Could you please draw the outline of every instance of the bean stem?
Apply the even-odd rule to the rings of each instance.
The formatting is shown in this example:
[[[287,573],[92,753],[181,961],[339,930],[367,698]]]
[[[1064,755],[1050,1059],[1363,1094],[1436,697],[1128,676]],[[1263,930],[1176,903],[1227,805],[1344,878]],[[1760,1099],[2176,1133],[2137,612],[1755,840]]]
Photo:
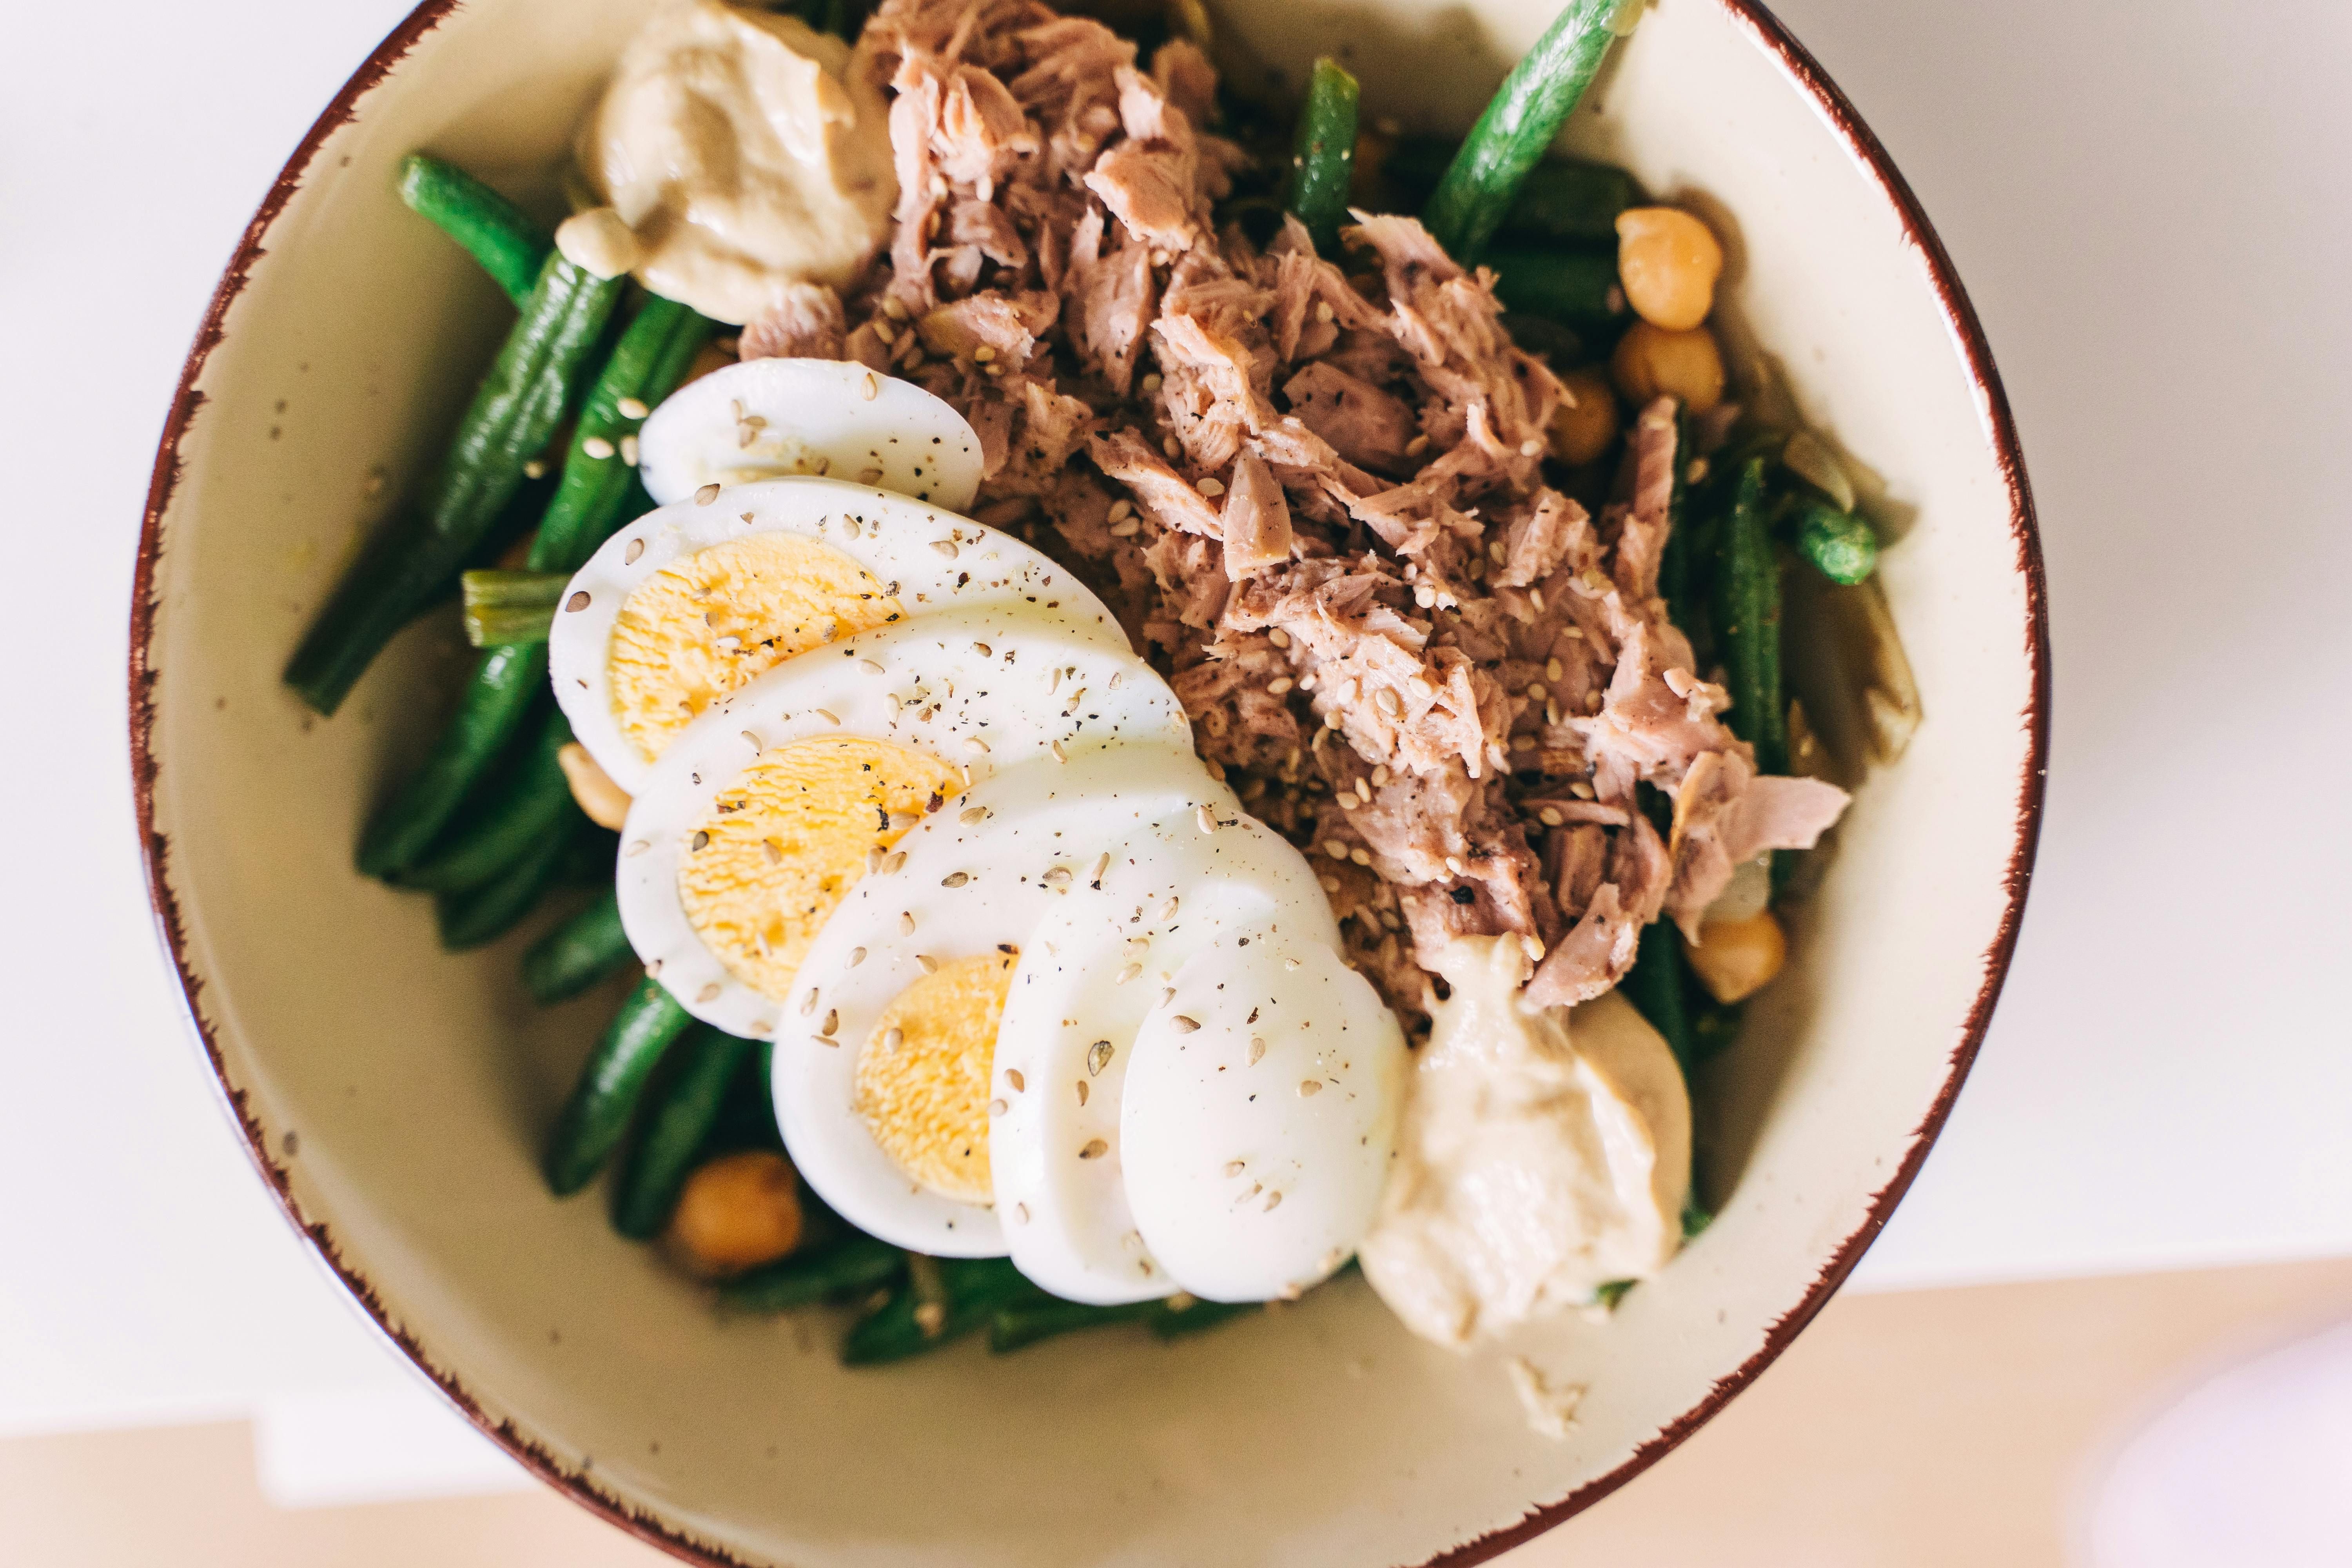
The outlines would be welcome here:
[[[467,640],[478,648],[547,642],[556,607],[570,579],[564,573],[473,569],[461,575],[461,601]]]

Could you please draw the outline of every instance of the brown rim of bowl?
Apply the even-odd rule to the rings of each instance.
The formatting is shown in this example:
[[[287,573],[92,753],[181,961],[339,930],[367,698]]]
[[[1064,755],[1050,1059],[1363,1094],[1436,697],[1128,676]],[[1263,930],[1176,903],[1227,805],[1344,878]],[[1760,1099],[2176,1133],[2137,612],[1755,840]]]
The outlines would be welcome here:
[[[2017,942],[2040,831],[2049,735],[2051,669],[2044,572],[2035,515],[2012,416],[1980,324],[1937,235],[1885,149],[1824,70],[1759,0],[1716,0],[1776,59],[1877,183],[1926,264],[1948,326],[1961,348],[2008,491],[2020,573],[2026,581],[2032,689],[2024,719],[2031,742],[2019,787],[2015,839],[2006,877],[2008,905],[1985,958],[1985,975],[1943,1083],[1895,1174],[1874,1197],[1864,1223],[1844,1239],[1801,1300],[1769,1330],[1759,1351],[1609,1473],[1501,1528],[1427,1560],[1420,1568],[1467,1568],[1529,1541],[1600,1500],[1679,1445],[1765,1370],[1807,1325],[1852,1271],[1912,1182],[1945,1121],[1985,1036]],[[194,385],[277,221],[328,137],[355,118],[360,103],[461,0],[425,0],[369,56],[305,135],[248,225],[204,315],[164,426],[143,517],[134,577],[130,649],[130,750],[141,846],[152,910],[218,1087],[258,1170],[286,1214],[384,1334],[478,1427],[542,1480],[637,1537],[706,1568],[755,1568],[747,1562],[634,1509],[520,1433],[510,1422],[490,1420],[457,1377],[432,1365],[417,1341],[391,1321],[371,1281],[344,1261],[330,1228],[303,1215],[240,1089],[229,1080],[219,1047],[196,1005],[204,982],[190,967],[182,917],[164,871],[168,845],[154,826],[153,686],[154,579],[163,519],[182,472],[180,444],[204,401]]]

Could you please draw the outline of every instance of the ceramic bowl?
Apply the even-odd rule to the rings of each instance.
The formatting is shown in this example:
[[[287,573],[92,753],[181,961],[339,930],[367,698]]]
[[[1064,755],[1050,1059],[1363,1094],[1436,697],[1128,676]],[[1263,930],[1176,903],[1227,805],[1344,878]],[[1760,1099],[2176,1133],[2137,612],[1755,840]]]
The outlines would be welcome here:
[[[1882,574],[1927,714],[1907,753],[1860,789],[1823,883],[1800,913],[1794,960],[1706,1084],[1702,1136],[1720,1217],[1659,1280],[1633,1290],[1611,1321],[1559,1321],[1466,1358],[1412,1340],[1357,1279],[1285,1310],[1172,1346],[1110,1331],[992,1359],[976,1343],[887,1371],[841,1370],[827,1321],[724,1319],[648,1251],[616,1239],[597,1199],[551,1200],[533,1153],[611,996],[536,1013],[514,981],[514,944],[458,960],[436,949],[428,903],[363,880],[350,868],[356,826],[439,720],[417,693],[449,691],[467,657],[446,619],[405,635],[332,721],[313,720],[277,679],[288,652],[365,531],[434,455],[509,310],[488,283],[391,194],[395,161],[421,146],[506,178],[549,172],[644,0],[429,0],[335,97],[256,216],[205,321],[162,446],[141,554],[132,638],[132,752],[154,903],[237,1126],[287,1211],[380,1325],[452,1401],[548,1483],[692,1562],[735,1564],[1381,1564],[1477,1562],[1571,1515],[1671,1448],[1766,1367],[1844,1278],[1917,1169],[1986,1026],[2017,928],[2038,817],[2047,672],[2039,554],[2016,441],[1983,339],[1947,258],[1884,152],[1811,60],[1752,0],[1659,0],[1619,54],[1571,136],[1627,163],[1653,191],[1705,201],[1733,237],[1729,301],[1803,412],[1885,480],[1885,511],[1907,521]],[[1227,5],[1220,21],[1277,65],[1344,45],[1372,110],[1464,125],[1550,9],[1516,0],[1379,0],[1348,7]],[[1563,1439],[1534,1432],[1505,1372],[1514,1355],[1582,1397]]]

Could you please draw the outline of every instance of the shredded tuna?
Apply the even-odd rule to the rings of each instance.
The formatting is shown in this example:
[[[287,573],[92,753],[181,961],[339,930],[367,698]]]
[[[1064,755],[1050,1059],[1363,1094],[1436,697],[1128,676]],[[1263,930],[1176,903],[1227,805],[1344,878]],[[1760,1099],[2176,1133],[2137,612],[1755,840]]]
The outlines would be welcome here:
[[[1183,700],[1202,754],[1222,766],[1253,812],[1310,852],[1339,920],[1349,959],[1411,1017],[1428,985],[1414,953],[1462,935],[1517,935],[1543,952],[1528,996],[1550,1004],[1598,995],[1627,973],[1643,927],[1667,910],[1689,928],[1744,858],[1814,842],[1845,802],[1826,784],[1755,777],[1752,754],[1722,723],[1728,696],[1701,672],[1657,594],[1681,450],[1675,405],[1662,399],[1636,416],[1616,490],[1597,516],[1546,480],[1546,429],[1565,392],[1549,367],[1510,341],[1489,272],[1458,265],[1413,218],[1360,214],[1350,236],[1376,258],[1372,275],[1351,279],[1290,218],[1261,252],[1216,209],[1247,159],[1218,134],[1216,72],[1198,48],[1180,39],[1143,62],[1108,27],[1029,0],[883,0],[859,44],[860,67],[887,87],[900,198],[887,260],[848,294],[831,352],[923,384],[971,419],[983,449],[979,515],[1052,547],[1097,587]],[[746,329],[746,351],[829,341],[782,322]],[[1675,800],[1673,833],[1661,840],[1635,799],[1644,784]]]
[[[739,354],[744,360],[775,357],[836,359],[843,358],[845,320],[842,300],[835,289],[820,285],[799,283],[788,286],[783,300],[746,325],[739,338]]]

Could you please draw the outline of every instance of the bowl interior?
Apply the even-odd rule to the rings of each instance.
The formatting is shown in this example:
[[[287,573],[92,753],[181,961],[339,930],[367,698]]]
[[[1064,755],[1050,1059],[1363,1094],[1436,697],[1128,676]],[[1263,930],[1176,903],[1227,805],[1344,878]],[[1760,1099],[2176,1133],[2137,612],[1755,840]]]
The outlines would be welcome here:
[[[1491,1550],[1600,1490],[1694,1425],[1794,1332],[1864,1245],[1940,1120],[2005,963],[2035,790],[2036,617],[2031,530],[1997,394],[1972,375],[1973,332],[1902,208],[1757,17],[1725,0],[1659,0],[1572,131],[1664,194],[1702,200],[1729,228],[1737,313],[1785,374],[1805,416],[1884,479],[1887,510],[1908,521],[1883,574],[1927,715],[1906,757],[1862,788],[1821,891],[1801,910],[1794,961],[1708,1083],[1702,1138],[1720,1217],[1661,1280],[1633,1291],[1610,1322],[1559,1321],[1467,1358],[1412,1341],[1357,1280],[1223,1331],[1169,1347],[1109,1332],[992,1359],[973,1344],[889,1371],[843,1372],[823,1320],[731,1321],[606,1226],[598,1198],[551,1201],[533,1166],[537,1143],[613,996],[535,1011],[513,980],[518,941],[461,961],[436,950],[428,904],[362,879],[349,867],[357,823],[428,737],[467,654],[448,617],[408,632],[332,721],[313,721],[277,682],[281,662],[369,524],[428,462],[509,313],[495,289],[389,192],[394,162],[419,146],[543,191],[572,123],[645,0],[490,0],[420,13],[305,152],[225,310],[163,456],[133,661],[148,683],[134,715],[160,908],[225,1084],[271,1176],[325,1253],[424,1368],[546,1475],[648,1533],[720,1561],[841,1564],[1406,1563]],[[1225,6],[1219,23],[1278,67],[1339,47],[1364,79],[1368,110],[1458,126],[1549,16],[1549,5],[1383,0],[1372,5]],[[1509,1354],[1585,1393],[1565,1441],[1531,1432],[1505,1373]]]

